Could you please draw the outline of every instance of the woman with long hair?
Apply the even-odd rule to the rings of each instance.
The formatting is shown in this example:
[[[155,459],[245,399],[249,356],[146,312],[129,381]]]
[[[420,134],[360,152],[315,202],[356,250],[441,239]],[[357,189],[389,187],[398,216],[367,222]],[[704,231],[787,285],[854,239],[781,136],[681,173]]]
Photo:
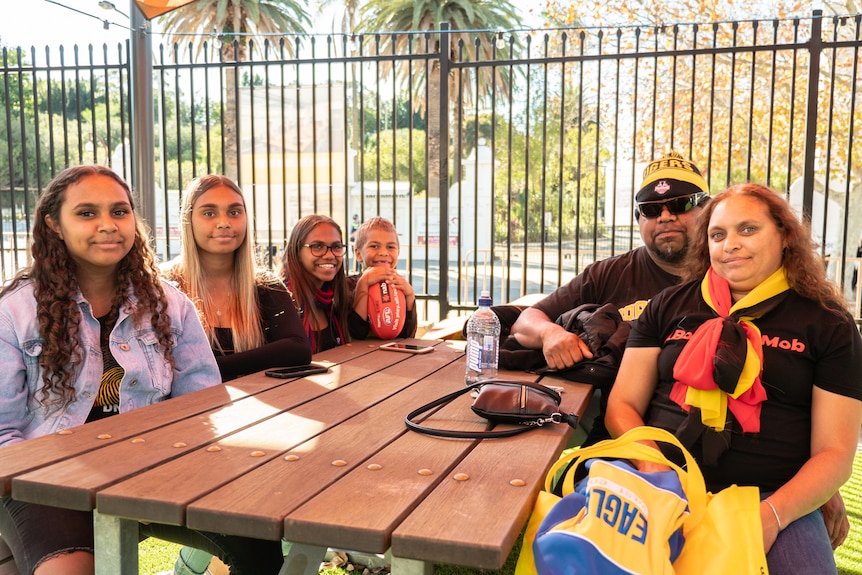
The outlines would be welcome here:
[[[175,283],[194,302],[216,358],[223,381],[228,381],[240,376],[273,367],[308,364],[311,359],[311,351],[294,304],[283,283],[273,274],[257,267],[250,235],[250,221],[244,197],[238,185],[226,176],[209,174],[193,179],[186,188],[181,208],[181,253],[162,266],[164,276]],[[185,545],[180,549],[173,573],[177,575],[205,573],[214,555],[205,550]]]
[[[132,195],[126,183],[110,169],[99,166],[72,166],[52,179],[36,204],[32,238],[32,263],[0,291],[0,386],[0,445],[23,441],[220,384],[218,368],[192,302],[179,291],[160,279],[145,227],[135,213]],[[7,497],[0,499],[0,532],[12,550],[19,572],[31,574],[91,575],[94,571],[93,513],[20,502]],[[212,549],[230,562],[234,573],[276,573],[283,560],[279,544],[231,537]],[[208,540],[208,534],[168,525],[182,543]],[[142,535],[153,535],[153,524],[140,526]]]
[[[250,221],[242,191],[231,179],[220,175],[207,175],[194,179],[187,187],[181,209],[181,254],[163,266],[165,277],[176,282],[178,286],[195,304],[214,353],[224,381],[275,366],[302,365],[311,361],[310,347],[293,303],[283,283],[274,275],[256,266],[250,233]]]
[[[701,466],[709,490],[716,492],[733,484],[759,487],[762,500],[760,512],[769,571],[774,574],[837,573],[833,550],[845,540],[849,527],[837,490],[850,476],[862,421],[862,338],[836,287],[826,279],[824,267],[806,230],[783,197],[758,184],[733,185],[707,203],[697,221],[688,252],[689,282],[662,291],[648,303],[632,330],[610,398],[605,422],[614,437],[644,423],[676,433]],[[651,471],[655,466],[640,462],[640,470]]]
[[[300,219],[291,232],[283,258],[283,278],[294,299],[313,353],[323,351],[349,342],[348,315],[351,303],[343,262],[343,257],[346,249],[341,229],[335,221],[326,216],[312,214]]]

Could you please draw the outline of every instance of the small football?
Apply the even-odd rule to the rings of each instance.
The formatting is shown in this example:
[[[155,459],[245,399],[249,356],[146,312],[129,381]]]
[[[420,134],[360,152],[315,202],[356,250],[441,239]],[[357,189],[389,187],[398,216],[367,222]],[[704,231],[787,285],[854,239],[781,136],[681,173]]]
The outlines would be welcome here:
[[[367,308],[371,331],[379,339],[392,339],[398,337],[405,324],[406,318],[406,300],[404,292],[384,281],[373,285],[369,288]]]

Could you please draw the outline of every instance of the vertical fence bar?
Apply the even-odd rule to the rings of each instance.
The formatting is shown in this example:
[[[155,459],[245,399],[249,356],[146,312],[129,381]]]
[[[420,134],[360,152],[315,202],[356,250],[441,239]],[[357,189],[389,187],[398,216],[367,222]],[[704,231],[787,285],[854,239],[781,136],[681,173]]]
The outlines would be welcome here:
[[[835,108],[835,88],[838,48],[833,44],[829,74],[829,82],[830,88],[827,106],[827,127],[825,136],[827,144],[825,152],[825,171],[824,175],[822,221],[819,232],[821,237],[820,246],[821,257],[831,255],[828,251],[827,223],[829,219],[829,211],[831,184],[832,160],[832,146]],[[838,261],[839,275],[839,284],[843,286],[843,272],[844,262],[843,258]],[[838,26],[833,24],[832,42],[837,42]],[[814,222],[812,222],[812,230],[814,230]]]
[[[808,43],[809,53],[809,64],[805,135],[804,163],[802,176],[803,180],[803,192],[802,211],[803,221],[810,226],[812,217],[812,211],[815,177],[815,168],[816,150],[820,63],[822,48],[822,10],[814,10],[811,22],[811,36]]]
[[[441,22],[440,26],[438,58],[439,66],[439,101],[428,103],[439,107],[439,123],[437,127],[439,135],[439,185],[438,189],[440,210],[439,219],[440,232],[439,237],[439,251],[440,275],[438,300],[441,317],[447,317],[450,308],[448,279],[449,273],[449,252],[448,248],[449,230],[449,199],[448,195],[449,183],[448,172],[449,166],[450,141],[448,128],[449,122],[449,91],[450,57],[451,52],[449,31],[450,27],[448,22]]]

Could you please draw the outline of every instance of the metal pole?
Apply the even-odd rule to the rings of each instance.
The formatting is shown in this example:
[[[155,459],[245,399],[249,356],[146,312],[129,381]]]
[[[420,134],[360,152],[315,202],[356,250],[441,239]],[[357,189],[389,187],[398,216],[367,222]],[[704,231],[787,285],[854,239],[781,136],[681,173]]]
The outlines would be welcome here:
[[[449,90],[450,26],[449,22],[440,22],[439,86],[439,101],[430,104],[439,106],[439,191],[440,221],[439,226],[440,270],[439,291],[440,319],[447,317],[450,308],[449,303],[449,289],[448,285],[449,259],[448,241],[449,237],[449,191],[448,164],[450,143],[449,138],[449,121],[448,116]]]
[[[131,37],[130,42],[130,108],[131,156],[132,160],[131,175],[131,185],[139,201],[138,210],[141,218],[154,230],[155,224],[154,127],[152,75],[152,45],[149,22],[134,0],[130,0]]]
[[[820,67],[820,58],[822,50],[822,42],[821,35],[823,10],[813,10],[811,29],[808,84],[805,147],[804,154],[802,211],[803,221],[807,226],[811,226],[813,200],[815,181],[815,165],[817,136],[818,98]]]

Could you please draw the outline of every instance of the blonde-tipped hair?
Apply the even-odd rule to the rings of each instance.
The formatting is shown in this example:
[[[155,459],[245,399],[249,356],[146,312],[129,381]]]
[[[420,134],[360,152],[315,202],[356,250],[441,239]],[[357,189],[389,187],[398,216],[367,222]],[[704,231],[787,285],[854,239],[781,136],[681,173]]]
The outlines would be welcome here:
[[[398,240],[397,231],[393,223],[389,220],[383,217],[375,216],[362,223],[356,232],[355,239],[355,249],[357,252],[363,249],[368,240],[368,236],[371,231],[376,230],[395,234],[395,236],[400,248],[400,241]]]
[[[220,349],[213,325],[207,320],[216,314],[216,307],[206,287],[206,274],[200,264],[199,248],[195,242],[191,215],[196,201],[204,192],[219,186],[228,187],[240,197],[248,220],[245,237],[235,252],[231,288],[234,296],[231,302],[231,327],[235,352],[247,351],[261,346],[266,342],[262,328],[256,287],[258,283],[265,283],[267,279],[276,280],[258,272],[250,235],[252,224],[241,189],[229,178],[219,175],[206,175],[192,180],[185,191],[181,209],[181,250],[179,258],[170,262],[165,274],[168,278],[177,282],[180,288],[194,303],[213,349]]]

